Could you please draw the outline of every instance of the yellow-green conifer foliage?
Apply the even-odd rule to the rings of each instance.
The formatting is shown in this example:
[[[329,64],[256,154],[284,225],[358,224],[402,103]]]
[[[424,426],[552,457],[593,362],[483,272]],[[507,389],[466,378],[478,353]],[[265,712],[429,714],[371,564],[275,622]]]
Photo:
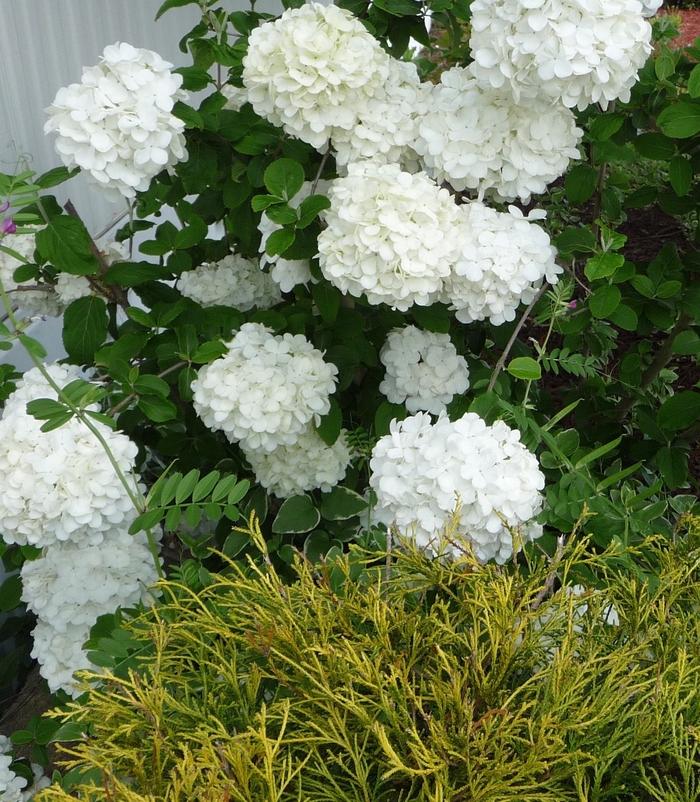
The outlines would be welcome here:
[[[285,583],[269,563],[234,565],[199,594],[164,582],[165,603],[131,625],[138,637],[153,643],[140,671],[123,678],[112,676],[72,708],[71,720],[83,724],[91,735],[69,748],[67,765],[92,771],[99,784],[47,789],[36,798],[42,802],[161,802],[545,802],[586,801],[697,802],[700,789],[700,548],[656,542],[645,544],[645,554],[658,568],[658,581],[615,571],[620,562],[612,555],[590,556],[579,540],[553,567],[545,558],[524,568],[482,565],[469,557],[433,561],[404,543],[387,565],[356,551],[321,569],[299,560],[294,584]],[[608,582],[608,589],[577,596],[558,588],[584,576]],[[262,552],[265,546],[253,521],[249,534]]]

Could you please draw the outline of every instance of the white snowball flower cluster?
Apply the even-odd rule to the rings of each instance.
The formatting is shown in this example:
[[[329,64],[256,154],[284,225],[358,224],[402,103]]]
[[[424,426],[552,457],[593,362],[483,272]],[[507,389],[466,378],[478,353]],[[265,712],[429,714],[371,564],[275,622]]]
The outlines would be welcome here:
[[[14,280],[14,272],[25,263],[4,251],[0,251],[0,280],[6,292],[11,293],[12,300],[26,316],[56,316],[62,313],[62,305],[51,287],[44,285],[37,285],[34,280],[19,283]],[[29,263],[34,263],[35,239],[36,230],[21,233],[9,234],[2,237],[3,246],[14,251]]]
[[[0,802],[27,802],[37,793],[52,783],[43,773],[42,767],[32,762],[31,766],[34,776],[32,785],[28,787],[28,783],[25,778],[15,773],[12,768],[11,742],[7,737],[0,735]]]
[[[295,286],[313,281],[309,260],[293,260],[285,259],[277,255],[271,256],[265,253],[265,248],[270,235],[283,226],[272,221],[267,214],[263,211],[258,227],[261,237],[260,248],[261,258],[264,263],[271,266],[271,278],[280,288],[281,292],[291,292]],[[332,182],[321,179],[315,184],[310,181],[305,181],[299,191],[289,202],[289,206],[294,209],[298,208],[304,200],[312,194],[327,195]]]
[[[651,51],[651,27],[643,16],[643,6],[640,0],[474,0],[471,5],[471,32],[470,47],[474,59],[473,72],[482,85],[498,88],[508,85],[517,101],[540,94],[562,102],[565,106],[582,110],[592,103],[600,102],[604,108],[613,100],[629,101],[631,88]]]
[[[250,464],[259,484],[279,498],[285,498],[316,489],[327,492],[344,479],[351,456],[344,429],[332,447],[326,444],[313,428],[307,428],[294,444],[280,446],[269,453],[253,450],[244,450],[247,459]]]
[[[281,17],[255,28],[249,36],[248,50],[243,62],[243,83],[248,93],[248,99],[257,114],[282,127],[290,134],[318,148],[323,147],[336,129],[351,130],[357,123],[358,113],[386,82],[389,74],[389,57],[360,21],[348,11],[335,6],[311,2],[297,8],[286,10]]]
[[[144,532],[131,537],[126,530],[115,530],[99,546],[81,547],[69,542],[47,548],[45,555],[24,563],[21,571],[23,591],[22,599],[39,618],[50,623],[58,632],[64,632],[71,626],[91,627],[99,616],[112,611],[119,606],[130,606],[148,599],[147,588],[157,581],[157,574]]]
[[[536,459],[520,442],[520,434],[499,421],[489,427],[477,414],[468,413],[453,423],[444,415],[433,424],[428,413],[419,413],[401,422],[392,421],[390,434],[380,438],[372,452],[370,485],[378,497],[375,512],[380,523],[397,526],[402,533],[415,536],[419,545],[429,548],[437,542],[439,534],[448,526],[457,511],[457,535],[471,543],[477,557],[483,561],[494,559],[499,563],[507,562],[520,543],[541,536],[542,527],[531,521],[542,508],[544,480]]]
[[[68,540],[82,546],[98,544],[114,529],[128,525],[135,516],[133,504],[99,441],[77,418],[50,432],[41,432],[42,422],[27,414],[25,408],[30,386],[37,397],[57,399],[55,393],[37,378],[38,369],[29,370],[16,395],[8,399],[0,424],[0,525],[3,537],[9,543],[28,544],[41,547]],[[94,421],[124,474],[137,485],[133,471],[138,447],[124,435]]]
[[[175,103],[188,97],[181,89],[182,76],[171,72],[172,65],[150,50],[138,49],[124,42],[105,47],[100,64],[83,70],[81,82],[60,89],[47,111],[49,118],[45,126],[45,133],[56,132],[56,150],[67,167],[77,166],[85,170],[102,186],[128,198],[148,188],[151,179],[165,168],[187,158],[184,134],[185,123],[172,113]]]
[[[334,130],[331,141],[336,153],[336,164],[342,168],[353,162],[371,158],[388,163],[397,163],[414,173],[418,168],[418,159],[413,147],[417,138],[419,119],[429,111],[431,103],[432,85],[421,83],[415,63],[391,60],[389,77],[385,85],[371,98],[367,100],[358,115],[357,124],[351,128]]]
[[[258,263],[233,252],[216,263],[206,263],[192,270],[182,273],[179,279],[178,287],[181,293],[205,307],[216,305],[228,306],[243,312],[253,309],[269,309],[282,300],[279,288],[270,275],[262,271]]]
[[[442,413],[455,395],[465,392],[469,386],[469,371],[465,358],[458,354],[448,335],[419,330],[415,325],[391,330],[380,353],[380,359],[387,371],[378,389],[393,403],[404,403],[411,414],[421,410],[437,414]]]
[[[39,398],[47,398],[56,399],[56,393],[42,373],[38,369],[34,368],[23,374],[16,384],[16,390],[6,399],[2,412],[2,417],[6,418],[16,414],[25,414],[27,402]],[[58,386],[63,387],[78,379],[85,378],[80,368],[74,365],[55,363],[44,365],[45,370]]]
[[[443,300],[455,310],[457,319],[465,323],[487,319],[495,326],[514,320],[517,307],[534,299],[544,279],[551,284],[556,283],[562,270],[556,263],[556,252],[546,231],[531,220],[538,219],[537,213],[532,213],[528,219],[516,207],[510,207],[509,213],[501,213],[478,202],[473,202],[460,207],[463,221],[462,252],[446,281]]]
[[[508,91],[481,86],[468,68],[454,67],[444,73],[431,98],[431,112],[423,116],[419,124],[419,135],[415,147],[428,173],[439,182],[446,181],[457,191],[468,189],[494,192],[500,199],[529,201],[531,195],[544,192],[548,184],[563,175],[572,159],[579,158],[578,146],[583,132],[577,127],[573,112],[540,96],[518,104]]]
[[[293,445],[312,422],[317,421],[330,410],[329,397],[336,387],[337,366],[325,362],[322,354],[302,335],[285,334],[278,336],[261,324],[245,323],[228,345],[227,354],[202,368],[192,384],[194,406],[197,413],[208,428],[223,431],[232,442],[238,442],[249,451],[263,450],[269,452],[281,445]]]
[[[367,161],[349,165],[347,177],[335,179],[329,193],[331,207],[325,213],[326,227],[318,238],[320,266],[325,278],[345,293],[358,297],[364,293],[370,304],[386,304],[404,312],[413,305],[430,305],[437,299],[458,251],[458,210],[447,190],[439,188],[423,173],[413,174],[402,171],[398,165]]]
[[[99,546],[83,547],[68,543],[49,547],[43,556],[25,563],[22,568],[23,599],[39,619],[33,634],[34,644],[32,655],[38,659],[41,673],[53,691],[61,688],[73,694],[78,691],[72,675],[79,670],[93,669],[82,647],[98,617],[113,612],[118,607],[128,607],[150,601],[149,587],[157,581],[157,575],[144,533],[132,537],[125,529],[111,532]]]

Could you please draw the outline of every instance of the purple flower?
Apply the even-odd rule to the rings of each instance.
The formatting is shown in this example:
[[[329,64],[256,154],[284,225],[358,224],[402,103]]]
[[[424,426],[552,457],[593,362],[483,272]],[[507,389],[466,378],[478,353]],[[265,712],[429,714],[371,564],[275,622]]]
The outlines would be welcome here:
[[[10,234],[14,234],[17,229],[16,225],[11,217],[9,218],[4,218],[0,224],[0,235],[4,236]]]
[[[578,305],[578,301],[577,300],[573,300],[567,304],[568,308],[574,310],[576,309]]]

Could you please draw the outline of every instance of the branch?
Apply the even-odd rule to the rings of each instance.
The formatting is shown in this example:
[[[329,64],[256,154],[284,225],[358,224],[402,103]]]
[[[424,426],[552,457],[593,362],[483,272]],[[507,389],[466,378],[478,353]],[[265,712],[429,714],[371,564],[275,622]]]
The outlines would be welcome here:
[[[546,281],[523,313],[495,367],[488,385],[487,392],[491,392],[495,385],[497,379],[504,366],[510,352],[526,320],[539,300],[544,294],[547,288]]]
[[[124,409],[135,399],[139,397],[139,393],[131,393],[107,411],[105,414],[111,417],[113,417]],[[162,378],[189,364],[187,361],[180,361],[156,375],[158,378]]]

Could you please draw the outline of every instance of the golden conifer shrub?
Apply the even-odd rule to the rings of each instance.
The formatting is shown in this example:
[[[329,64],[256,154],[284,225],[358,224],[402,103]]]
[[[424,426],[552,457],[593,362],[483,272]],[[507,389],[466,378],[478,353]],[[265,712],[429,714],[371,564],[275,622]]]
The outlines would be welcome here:
[[[467,555],[454,559],[432,559],[404,542],[387,558],[357,550],[319,567],[298,559],[292,585],[282,579],[271,564],[254,520],[248,532],[263,559],[234,565],[198,594],[172,582],[163,583],[164,603],[130,624],[131,636],[144,644],[139,669],[111,675],[70,708],[69,720],[86,734],[67,748],[64,760],[74,782],[51,786],[36,798],[42,802],[433,802],[692,802],[700,797],[700,551],[691,534],[675,544],[651,540],[635,553],[637,564],[647,559],[658,575],[627,571],[624,552],[592,555],[579,537],[552,560],[534,558],[525,566],[482,564]],[[571,588],[585,578],[592,589]]]

